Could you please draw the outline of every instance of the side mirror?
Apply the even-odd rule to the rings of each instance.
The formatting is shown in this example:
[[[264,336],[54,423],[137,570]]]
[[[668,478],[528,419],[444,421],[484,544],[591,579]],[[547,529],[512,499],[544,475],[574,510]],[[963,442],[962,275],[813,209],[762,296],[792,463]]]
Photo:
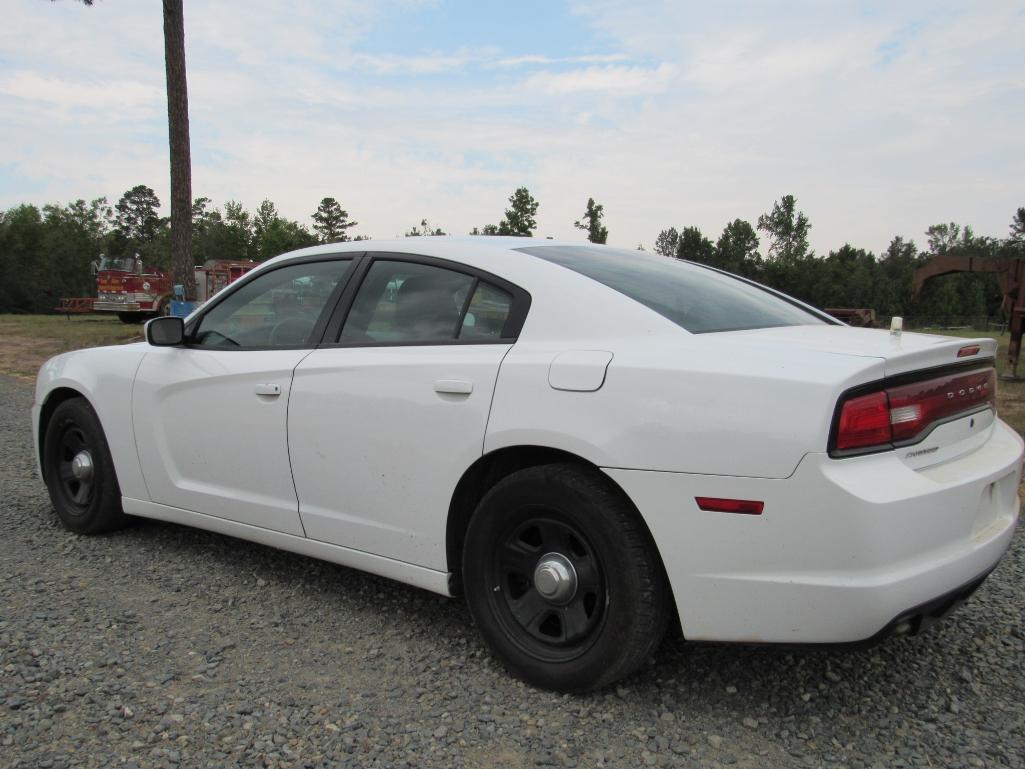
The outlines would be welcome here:
[[[181,345],[184,340],[184,322],[181,317],[169,316],[162,316],[150,320],[145,327],[146,339],[149,344],[155,346],[174,346]]]

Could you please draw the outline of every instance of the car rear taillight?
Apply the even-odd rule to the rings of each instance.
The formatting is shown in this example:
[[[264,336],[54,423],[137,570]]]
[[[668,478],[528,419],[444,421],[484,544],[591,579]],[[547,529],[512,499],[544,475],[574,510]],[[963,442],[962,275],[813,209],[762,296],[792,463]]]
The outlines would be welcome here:
[[[852,398],[843,404],[840,416],[835,446],[837,450],[847,450],[888,443],[892,440],[889,405],[886,391],[882,391]]]
[[[987,408],[995,409],[996,377],[994,368],[985,368],[963,373],[957,373],[885,388],[870,393],[853,395],[841,401],[831,451],[843,454],[882,450],[899,445],[907,445],[923,438],[936,424],[961,415]]]

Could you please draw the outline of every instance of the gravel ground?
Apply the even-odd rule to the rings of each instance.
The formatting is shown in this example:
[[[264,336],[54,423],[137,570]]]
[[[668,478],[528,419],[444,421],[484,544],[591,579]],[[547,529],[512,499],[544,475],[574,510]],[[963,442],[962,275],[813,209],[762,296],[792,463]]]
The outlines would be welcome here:
[[[872,650],[850,653],[667,643],[647,668],[615,689],[588,696],[565,696],[534,690],[508,677],[484,650],[463,604],[358,572],[208,533],[148,521],[103,537],[78,537],[61,529],[33,469],[29,423],[30,385],[0,377],[0,767],[393,767],[668,766],[1025,767],[1025,537],[1020,530],[1011,551],[971,603],[918,639],[893,639]]]

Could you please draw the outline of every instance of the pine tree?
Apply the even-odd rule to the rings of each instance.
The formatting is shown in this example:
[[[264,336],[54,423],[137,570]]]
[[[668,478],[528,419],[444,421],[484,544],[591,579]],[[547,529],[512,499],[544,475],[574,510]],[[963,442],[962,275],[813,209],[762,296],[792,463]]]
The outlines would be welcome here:
[[[348,217],[348,212],[341,208],[337,200],[331,197],[324,197],[318,206],[317,210],[312,216],[314,223],[313,228],[322,243],[342,242],[349,240],[347,229],[357,226],[358,222],[349,222]]]
[[[527,188],[523,187],[517,189],[509,199],[510,207],[505,213],[505,217],[499,225],[497,234],[527,237],[531,237],[537,226],[535,218],[539,204],[530,194]]]
[[[594,198],[588,198],[586,209],[584,217],[580,220],[573,223],[576,228],[584,230],[588,232],[588,240],[593,243],[605,244],[607,240],[608,230],[601,224],[604,214],[604,210],[603,205],[595,203]]]

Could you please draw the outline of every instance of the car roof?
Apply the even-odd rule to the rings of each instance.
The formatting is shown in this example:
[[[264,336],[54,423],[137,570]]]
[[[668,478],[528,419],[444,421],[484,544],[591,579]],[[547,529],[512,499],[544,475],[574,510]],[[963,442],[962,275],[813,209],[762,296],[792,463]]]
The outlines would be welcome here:
[[[407,253],[448,258],[460,261],[468,254],[506,255],[510,258],[522,260],[525,254],[516,250],[531,246],[594,246],[588,242],[506,236],[426,236],[339,242],[317,245],[286,253],[272,259],[265,263],[275,263],[303,257],[332,254],[372,252],[383,253]]]
[[[626,332],[641,335],[664,333],[676,336],[685,331],[656,313],[613,289],[564,267],[519,249],[553,246],[612,248],[583,241],[496,236],[422,236],[381,240],[349,241],[315,246],[287,253],[264,262],[255,272],[296,259],[320,255],[361,254],[365,252],[418,255],[448,260],[491,273],[524,289],[533,297],[524,331],[552,338],[599,339]]]

